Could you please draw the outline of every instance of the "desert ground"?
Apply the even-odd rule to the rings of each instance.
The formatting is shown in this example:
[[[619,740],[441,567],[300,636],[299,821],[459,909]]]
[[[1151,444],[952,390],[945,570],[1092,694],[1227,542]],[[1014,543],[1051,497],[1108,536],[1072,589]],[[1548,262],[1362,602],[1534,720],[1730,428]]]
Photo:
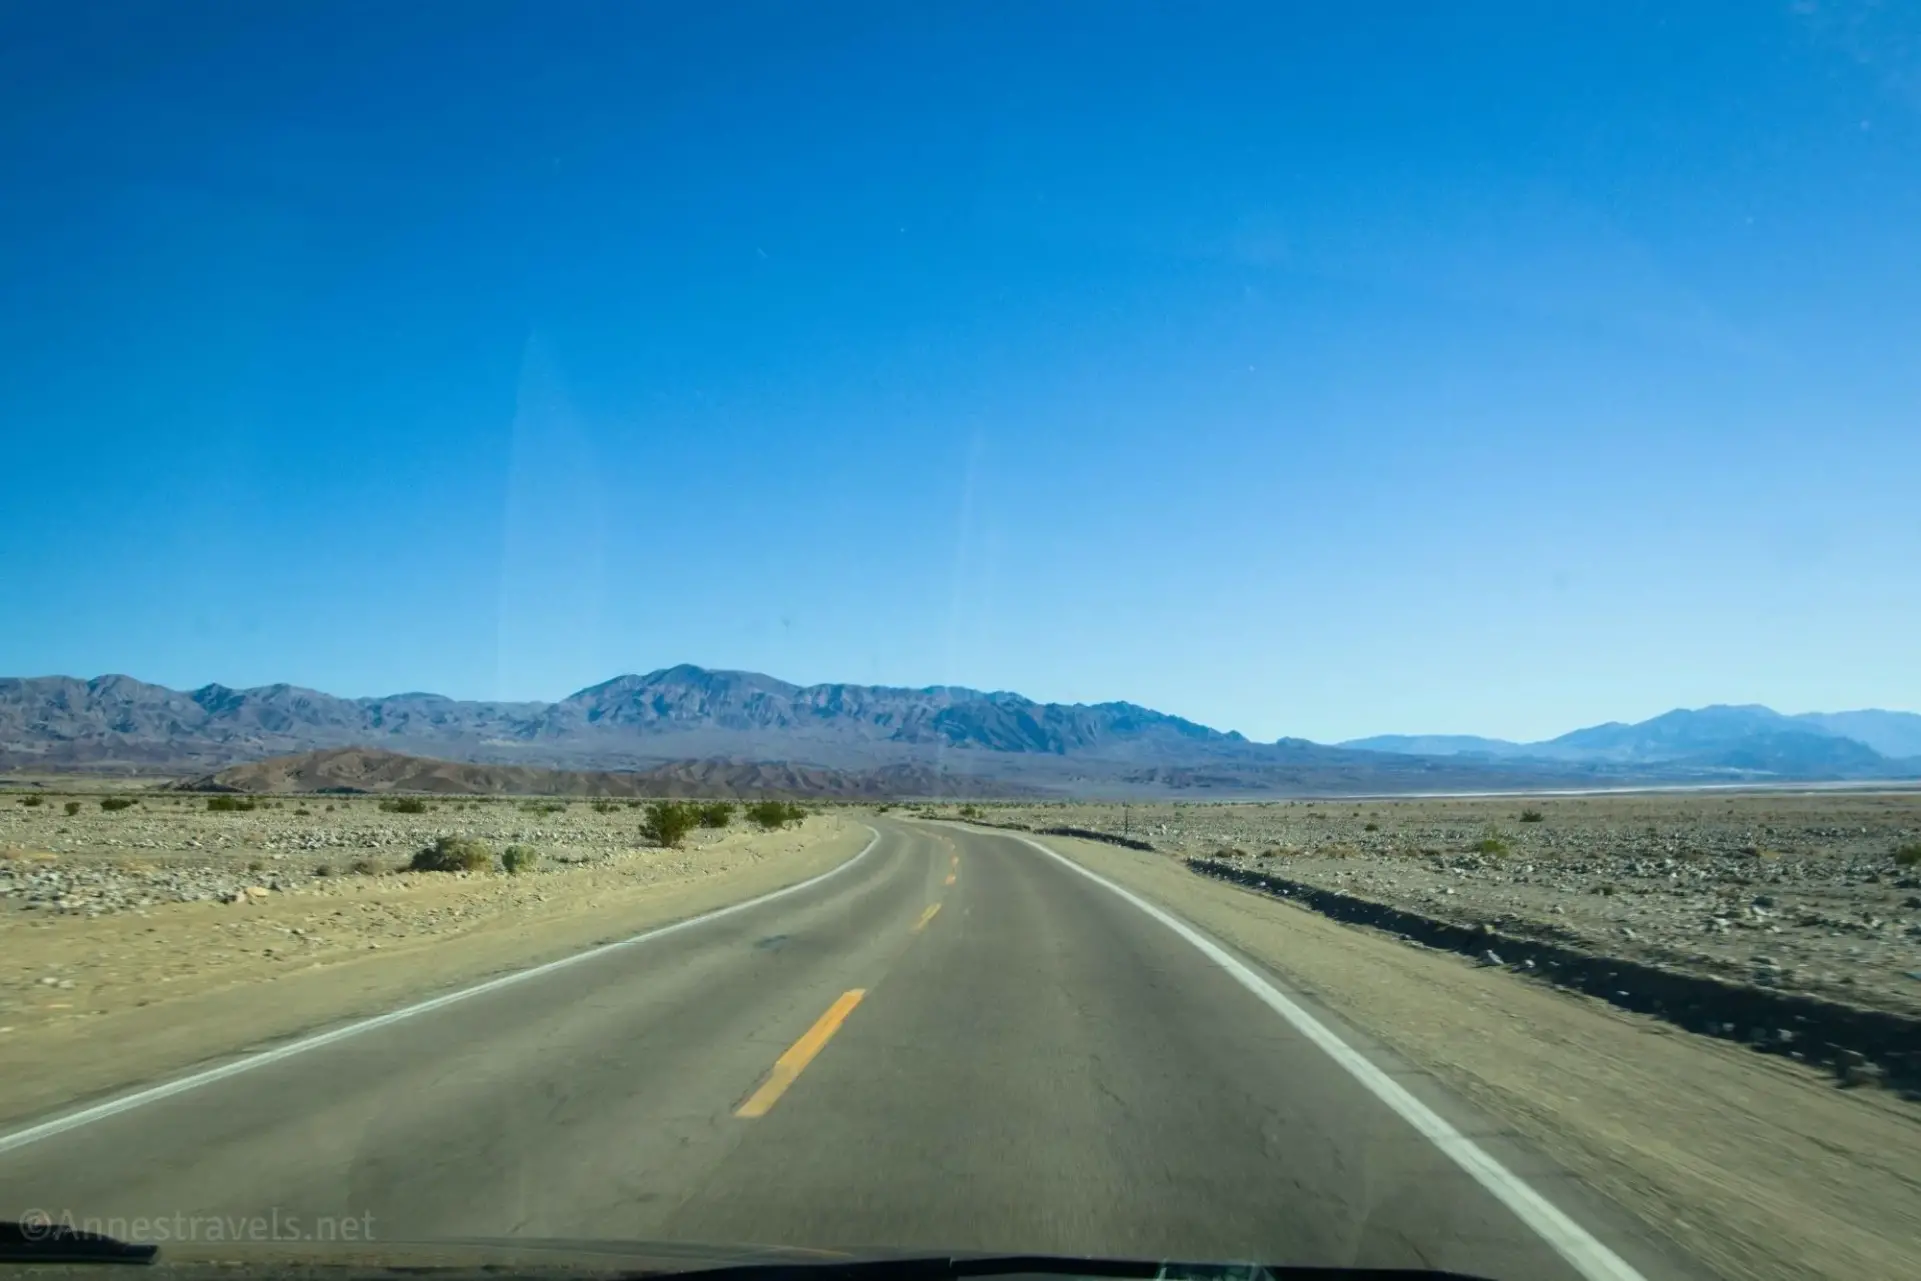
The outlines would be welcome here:
[[[1497,1134],[1517,1136],[1719,1276],[1777,1281],[1921,1276],[1921,1108],[1892,1089],[1851,1087],[1791,1059],[1701,1035],[1445,951],[1409,945],[1389,933],[1343,924],[1292,902],[1191,872],[1174,856],[1066,837],[1043,836],[1044,843],[1174,913],[1283,977],[1315,1009],[1342,1022],[1356,1043],[1383,1046],[1400,1058],[1410,1079],[1430,1075],[1493,1120]],[[1186,807],[1189,829],[1216,821],[1244,834],[1255,825],[1246,815],[1198,814]],[[1104,817],[1101,810],[1084,806],[1079,819]],[[1051,807],[1027,817],[1059,820]]]
[[[1053,847],[1174,911],[1274,970],[1346,1025],[1403,1057],[1722,1276],[1903,1276],[1920,1223],[1921,1112],[1896,1090],[1852,1087],[1808,1066],[1695,1035],[1501,969],[1330,920],[1286,901],[1192,874],[1181,860],[1204,857],[1454,920],[1902,1014],[1921,1010],[1921,872],[1901,853],[1921,838],[1921,795],[1808,793],[1137,805],[936,803],[877,807],[885,817],[944,816],[1031,829],[1068,827],[1147,840],[1150,852],[1052,836]],[[794,883],[845,862],[870,838],[863,810],[830,808],[787,830],[697,832],[680,851],[649,845],[627,803],[459,797],[426,800],[426,813],[398,813],[375,796],[265,796],[252,811],[216,812],[199,794],[68,790],[31,805],[0,795],[0,1122],[50,1110]],[[448,835],[538,851],[527,872],[428,873],[404,871],[415,850]]]
[[[1215,859],[1456,922],[1571,944],[1589,951],[1906,1014],[1921,1014],[1921,791],[1826,793],[1658,793],[1531,798],[1418,799],[1162,805],[976,805],[985,818],[1033,827],[1066,826],[1139,838],[1176,857]],[[957,815],[959,806],[939,806],[929,811]]]
[[[125,791],[47,794],[31,807],[18,794],[0,797],[0,1119],[21,1117],[350,1014],[373,1012],[440,987],[545,959],[813,875],[852,855],[869,834],[853,820],[829,814],[771,832],[751,831],[738,814],[724,831],[695,831],[680,849],[651,846],[639,833],[641,811],[626,804],[478,799],[428,800],[425,814],[394,813],[373,797],[261,797],[253,811],[210,812],[205,796]],[[535,850],[534,866],[519,874],[406,872],[413,853],[446,834]],[[101,799],[137,796],[136,805],[102,810]]]

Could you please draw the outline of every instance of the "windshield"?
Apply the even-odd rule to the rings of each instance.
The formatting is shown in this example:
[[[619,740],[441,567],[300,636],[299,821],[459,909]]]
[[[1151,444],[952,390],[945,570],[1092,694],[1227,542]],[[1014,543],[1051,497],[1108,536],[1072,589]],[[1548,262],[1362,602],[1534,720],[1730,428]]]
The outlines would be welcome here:
[[[0,10],[0,503],[13,539],[0,633],[0,1221],[29,1273],[74,1231],[160,1246],[161,1265],[661,1269],[984,1254],[1445,1271],[1497,1279],[1912,1276],[1921,1228],[1921,522],[1921,14],[1901,4],[754,3],[102,3]]]

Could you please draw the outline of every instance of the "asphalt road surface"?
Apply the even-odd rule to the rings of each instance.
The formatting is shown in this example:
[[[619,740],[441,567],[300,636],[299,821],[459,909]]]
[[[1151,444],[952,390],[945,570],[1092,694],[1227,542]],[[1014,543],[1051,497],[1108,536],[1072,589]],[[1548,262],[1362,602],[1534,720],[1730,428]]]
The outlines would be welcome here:
[[[1582,1273],[1539,1231],[1194,943],[1113,891],[1010,836],[879,820],[877,841],[854,864],[793,893],[383,1025],[0,1152],[0,1219],[34,1208],[106,1219],[263,1215],[303,1224],[358,1217],[380,1241],[506,1236],[1256,1259],[1272,1262],[1443,1267],[1499,1278],[1568,1278]],[[1359,1047],[1479,1142],[1503,1169],[1562,1208],[1652,1278],[1674,1273],[1559,1176],[1435,1093],[1430,1082]]]

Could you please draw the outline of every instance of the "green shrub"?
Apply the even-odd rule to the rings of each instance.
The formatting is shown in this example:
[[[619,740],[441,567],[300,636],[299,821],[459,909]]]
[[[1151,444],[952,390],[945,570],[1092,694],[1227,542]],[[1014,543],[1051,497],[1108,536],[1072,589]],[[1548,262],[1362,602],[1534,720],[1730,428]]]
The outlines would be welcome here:
[[[1534,809],[1524,809],[1519,816],[1519,821],[1523,823],[1539,823],[1544,821],[1544,815],[1542,811]]]
[[[592,805],[593,810],[598,813],[608,813],[615,812],[618,807],[615,803],[607,800],[595,800]]]
[[[387,797],[380,800],[378,804],[380,810],[387,813],[420,814],[428,812],[428,807],[422,799],[415,797]]]
[[[29,795],[19,798],[18,804],[28,807],[38,807],[43,805],[45,798],[39,795]]]
[[[249,797],[227,794],[208,797],[205,805],[209,812],[250,812],[257,808],[257,802]]]
[[[442,836],[414,855],[409,865],[410,870],[421,872],[477,872],[491,870],[495,864],[492,849],[480,841],[464,837]]]
[[[1921,842],[1910,842],[1897,847],[1892,854],[1896,863],[1902,866],[1915,866],[1921,863]]]
[[[1364,823],[1364,831],[1371,832],[1378,832],[1380,829],[1378,822],[1371,822]]]
[[[730,801],[715,801],[699,805],[698,810],[699,827],[711,829],[723,829],[729,826],[734,815],[735,807]]]
[[[766,800],[746,805],[745,812],[747,819],[764,830],[769,831],[785,827],[788,823],[800,821],[806,816],[806,811],[798,805],[790,802]]]
[[[517,875],[524,871],[531,871],[539,860],[539,851],[533,847],[519,844],[514,844],[506,847],[502,853],[501,860],[502,867],[507,873]]]
[[[365,857],[354,860],[348,867],[353,874],[369,876],[380,874],[381,868],[374,860]]]
[[[1489,855],[1496,855],[1505,854],[1509,848],[1506,842],[1498,837],[1490,835],[1479,840],[1470,845],[1469,849],[1474,852]]]
[[[299,817],[312,817],[312,812],[303,807],[295,808],[294,816]]]
[[[129,808],[138,803],[135,798],[117,797],[107,797],[101,799],[99,803],[102,810],[108,812],[117,812]]]
[[[327,878],[333,876],[333,869],[331,865],[326,863],[321,863],[314,868],[314,876],[322,878]]]
[[[69,817],[77,815],[81,807],[81,802],[74,800],[70,800],[65,803],[64,808],[65,812]]]
[[[528,801],[522,803],[520,807],[523,811],[539,815],[555,814],[561,812],[566,808],[563,803],[550,801]]]
[[[645,809],[640,830],[642,836],[653,844],[663,847],[679,847],[698,822],[698,815],[695,807],[681,802],[661,801],[650,803]]]
[[[975,806],[971,804],[966,804],[959,807],[958,814],[964,818],[977,818],[980,814],[980,810]]]

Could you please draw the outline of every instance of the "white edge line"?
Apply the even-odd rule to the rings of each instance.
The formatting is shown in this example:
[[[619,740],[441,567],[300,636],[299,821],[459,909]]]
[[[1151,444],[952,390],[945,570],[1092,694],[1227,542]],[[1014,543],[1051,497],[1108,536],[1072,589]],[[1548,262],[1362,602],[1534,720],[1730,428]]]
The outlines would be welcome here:
[[[822,883],[859,863],[879,842],[881,833],[867,826],[873,838],[855,856],[821,874],[753,898],[515,972],[237,1059],[228,1063],[96,1104],[10,1133],[0,1134],[1,1154],[188,1091],[551,972],[741,912]]]
[[[1344,1070],[1413,1127],[1498,1200],[1588,1281],[1646,1281],[1634,1268],[1459,1131],[1262,976],[1198,930],[1118,884],[1028,837],[1010,833],[997,833],[1021,841],[1121,897],[1190,943],[1332,1058]]]

